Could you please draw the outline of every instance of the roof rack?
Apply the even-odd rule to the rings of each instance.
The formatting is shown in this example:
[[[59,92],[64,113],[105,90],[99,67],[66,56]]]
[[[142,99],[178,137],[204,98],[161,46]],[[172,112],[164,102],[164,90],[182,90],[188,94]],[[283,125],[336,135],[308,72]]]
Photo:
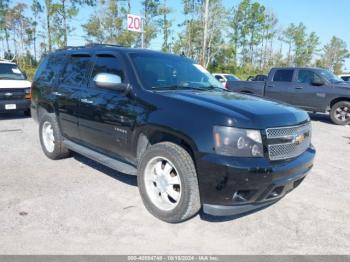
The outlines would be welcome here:
[[[126,47],[122,45],[108,44],[92,43],[88,43],[90,44],[87,44],[83,46],[68,46],[57,49],[56,50],[56,51],[71,50],[84,48],[88,47],[92,48],[90,47]]]
[[[88,43],[90,44],[86,44],[85,47],[97,47],[101,46],[108,47],[108,46],[113,47],[126,47],[122,45],[112,44],[108,44],[92,43]]]
[[[71,50],[76,49],[83,48],[86,46],[64,46],[66,47],[62,47],[55,50],[56,51]]]

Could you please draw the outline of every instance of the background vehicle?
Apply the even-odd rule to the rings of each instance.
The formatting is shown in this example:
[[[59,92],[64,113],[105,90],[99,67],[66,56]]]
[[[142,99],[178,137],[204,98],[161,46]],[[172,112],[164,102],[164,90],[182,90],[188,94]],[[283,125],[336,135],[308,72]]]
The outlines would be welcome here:
[[[267,75],[257,75],[255,76],[249,76],[247,79],[247,81],[266,81],[268,77]]]
[[[224,88],[229,89],[229,87],[231,84],[231,82],[240,81],[240,79],[236,76],[232,74],[227,74],[215,73],[213,74],[216,79],[221,82],[224,87]]]
[[[10,61],[4,60],[0,60],[0,112],[20,111],[24,111],[25,115],[30,115],[30,105],[31,93],[30,89],[31,83],[25,79],[27,79],[26,75],[20,71],[16,64]]]
[[[32,117],[39,122],[39,131],[42,148],[48,158],[57,159],[69,156],[70,151],[75,151],[123,173],[137,175],[139,190],[145,206],[154,216],[168,222],[179,222],[194,216],[203,205],[204,212],[214,215],[232,215],[263,207],[274,203],[300,184],[312,167],[315,151],[311,144],[311,126],[307,113],[301,110],[256,97],[234,93],[223,89],[221,85],[210,73],[190,59],[148,50],[117,47],[106,45],[94,45],[87,47],[70,48],[52,53],[40,64],[33,81]]]
[[[339,75],[338,77],[347,82],[350,82],[350,74],[341,74],[343,75]]]
[[[270,72],[267,80],[263,82],[245,81],[238,81],[230,86],[230,90],[238,92],[257,95],[275,99],[304,109],[308,111],[317,112],[330,112],[331,119],[335,124],[342,125],[350,124],[350,83],[345,82],[327,70],[316,68],[273,68]]]

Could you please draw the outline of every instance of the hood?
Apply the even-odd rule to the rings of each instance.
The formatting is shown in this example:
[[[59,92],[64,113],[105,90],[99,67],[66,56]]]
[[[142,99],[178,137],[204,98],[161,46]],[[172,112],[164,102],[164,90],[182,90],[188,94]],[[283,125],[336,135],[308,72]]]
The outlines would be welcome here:
[[[0,80],[0,89],[4,88],[8,89],[9,88],[13,88],[18,89],[23,88],[27,88],[31,87],[31,82],[26,80]]]
[[[233,126],[257,129],[264,129],[270,127],[279,127],[299,124],[309,120],[308,114],[304,111],[288,105],[275,101],[265,99],[258,97],[230,92],[210,91],[206,92],[202,91],[177,91],[173,92],[162,92],[162,94],[171,98],[198,105],[206,108],[229,119]]]

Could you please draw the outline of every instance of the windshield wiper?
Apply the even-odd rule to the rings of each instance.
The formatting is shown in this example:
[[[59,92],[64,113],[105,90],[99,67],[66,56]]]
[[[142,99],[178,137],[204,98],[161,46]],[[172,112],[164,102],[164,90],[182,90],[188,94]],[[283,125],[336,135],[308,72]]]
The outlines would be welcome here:
[[[171,85],[167,86],[155,87],[152,87],[152,90],[189,90],[207,91],[214,90],[218,90],[223,91],[226,89],[217,86],[211,85],[207,86],[203,86],[199,87],[195,86]]]
[[[202,87],[188,86],[172,85],[167,86],[153,87],[152,86],[152,90],[183,90],[187,89],[194,90],[205,91],[209,90],[208,87]],[[209,85],[209,87],[211,90],[212,88]]]
[[[204,87],[208,89],[206,90],[215,90],[226,91],[230,91],[226,89],[225,88],[212,85],[208,86],[206,86]]]
[[[170,85],[166,86],[157,86],[159,87],[155,86],[151,87],[153,91],[154,90],[163,90],[161,89],[168,90],[176,90],[181,88],[181,86],[177,85]]]

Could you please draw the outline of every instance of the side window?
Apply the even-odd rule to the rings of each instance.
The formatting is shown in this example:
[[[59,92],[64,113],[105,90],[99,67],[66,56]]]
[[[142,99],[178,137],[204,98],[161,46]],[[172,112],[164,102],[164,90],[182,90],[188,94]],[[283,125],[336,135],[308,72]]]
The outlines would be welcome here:
[[[69,62],[65,68],[64,72],[62,76],[62,81],[65,85],[80,86],[82,85],[84,81],[87,77],[90,71],[91,67],[91,60],[90,56],[80,55],[74,55],[70,58]]]
[[[314,81],[317,80],[321,80],[319,76],[315,73],[313,71],[307,70],[299,70],[298,75],[298,77],[297,82],[300,83],[310,84]]]
[[[94,78],[97,74],[102,73],[108,73],[117,75],[121,77],[123,83],[124,81],[125,83],[125,74],[124,74],[122,66],[119,60],[115,57],[111,55],[105,55],[101,56],[96,56],[96,60],[92,73],[91,78],[92,82]]]
[[[220,81],[224,79],[219,75],[215,75],[215,78]]]
[[[34,78],[33,76],[33,81],[37,81],[37,80],[41,79],[46,68],[48,63],[48,57],[45,57],[41,62],[35,73]]]
[[[65,62],[65,58],[67,58],[63,55],[51,55],[43,59],[40,65],[36,72],[34,77],[34,81],[40,81],[45,82],[51,84],[54,80],[58,78],[60,73],[63,68]]]
[[[267,80],[267,76],[263,75],[259,75],[256,77],[256,81],[263,81]]]
[[[275,82],[292,82],[293,78],[293,73],[294,71],[290,69],[283,69],[279,70],[276,70],[275,73],[273,80]]]

